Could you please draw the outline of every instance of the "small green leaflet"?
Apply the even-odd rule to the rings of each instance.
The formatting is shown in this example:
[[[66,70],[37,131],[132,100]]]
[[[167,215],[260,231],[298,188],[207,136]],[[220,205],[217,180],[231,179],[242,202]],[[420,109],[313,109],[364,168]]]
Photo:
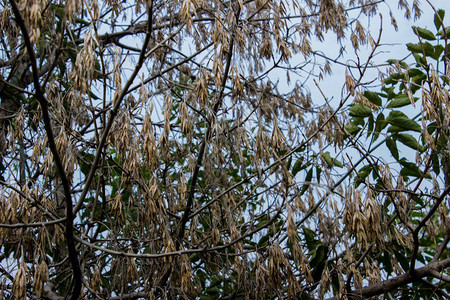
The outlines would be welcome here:
[[[422,48],[419,44],[407,43],[407,49],[412,52],[417,53],[422,53]]]
[[[429,30],[414,26],[412,26],[413,31],[420,37],[427,40],[435,40],[436,38],[433,33]]]
[[[438,35],[442,36],[440,37],[443,38],[447,35],[448,36],[450,36],[450,27],[446,27],[445,29],[445,35],[443,30],[441,30],[436,34]]]
[[[409,164],[404,164],[404,167],[401,169],[400,174],[400,175],[405,176],[411,176],[419,178],[421,177],[421,174],[418,168],[415,164],[411,163],[407,163]]]
[[[389,103],[387,106],[387,108],[392,108],[405,106],[411,104],[411,101],[408,95],[402,94],[401,94],[397,96],[391,101]],[[414,102],[418,100],[418,98],[414,98]]]
[[[350,116],[355,117],[371,117],[372,115],[372,109],[362,104],[355,104],[350,107],[349,112]]]
[[[380,106],[382,105],[382,101],[378,93],[369,91],[365,91],[364,93],[364,97],[365,97],[372,103],[378,106]]]
[[[386,144],[391,153],[393,157],[397,160],[399,159],[399,155],[396,143],[393,139],[389,138],[386,139]]]
[[[445,11],[441,9],[439,9],[436,13],[434,17],[434,23],[437,30],[441,30],[440,29],[442,26],[445,14]]]
[[[300,170],[304,169],[304,167],[302,168],[304,157],[300,157],[296,162],[293,167],[292,171],[292,175],[295,176],[296,176],[296,175]]]
[[[422,131],[422,130],[421,126],[414,121],[408,118],[396,117],[398,118],[393,118],[388,120],[389,123],[396,126],[409,130],[420,132]]]
[[[305,182],[300,193],[300,196],[304,194],[306,192],[310,185],[311,179],[312,181],[313,168],[311,168],[308,172],[305,179]]]
[[[421,69],[414,68],[412,68],[408,70],[408,74],[411,78],[412,77],[420,75],[424,75],[423,71],[419,70]]]
[[[422,177],[422,172],[420,171],[418,166],[414,163],[406,161],[405,157],[398,161],[403,167],[401,171],[400,170],[400,175],[405,176],[411,176],[419,178]],[[426,178],[432,179],[431,178],[431,177],[428,173],[423,176]]]
[[[357,179],[359,180],[362,180],[366,178],[370,173],[372,170],[372,166],[368,165],[363,167],[358,171],[357,175]]]
[[[327,164],[328,169],[329,168],[332,168],[333,166],[334,165],[341,168],[343,167],[343,164],[339,161],[334,158],[332,158],[329,152],[326,152],[322,154],[322,158],[324,159]]]
[[[394,137],[399,141],[405,145],[415,150],[422,152],[424,151],[424,147],[418,143],[418,142],[412,135],[401,133],[399,133],[394,136]]]
[[[319,264],[324,262],[327,258],[328,251],[328,247],[325,245],[319,245],[318,248],[317,248],[312,251],[311,252],[311,256],[310,267],[314,268],[318,266]]]
[[[392,111],[386,120],[388,122],[392,125],[409,130],[420,132],[422,131],[422,127],[417,123],[414,121],[410,119],[403,113],[399,111]]]

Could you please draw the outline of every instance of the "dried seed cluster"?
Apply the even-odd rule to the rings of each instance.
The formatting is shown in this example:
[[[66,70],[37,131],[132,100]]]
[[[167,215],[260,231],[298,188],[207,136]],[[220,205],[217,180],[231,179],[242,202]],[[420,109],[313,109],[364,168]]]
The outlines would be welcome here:
[[[3,3],[0,14],[1,55],[0,112],[0,241],[2,273],[8,275],[0,290],[14,299],[62,297],[76,292],[77,283],[81,283],[80,297],[104,299],[116,296],[150,298],[242,297],[247,299],[286,298],[333,293],[344,299],[349,291],[382,282],[390,268],[400,276],[406,268],[390,247],[418,256],[417,238],[414,229],[421,220],[435,250],[450,228],[447,205],[439,205],[431,217],[423,219],[442,194],[442,176],[422,176],[417,191],[384,159],[375,159],[363,142],[367,116],[386,110],[368,98],[365,73],[380,44],[354,15],[354,10],[370,17],[376,13],[376,4],[366,1],[311,0],[303,1],[266,0],[244,1],[194,0],[152,1],[85,0],[51,1],[22,0],[17,3],[25,24],[18,24],[12,9],[15,2]],[[449,136],[450,116],[448,73],[430,68],[421,88],[423,148],[417,147],[414,160],[425,172],[433,168],[437,157],[448,165],[448,142],[435,136]],[[343,95],[337,102],[321,91],[321,80],[332,73],[332,59],[314,46],[332,33],[342,43],[347,36],[356,56],[364,50],[372,51],[368,61],[348,66],[340,79]],[[403,75],[407,98],[414,104],[414,80],[399,62],[387,72]],[[365,170],[355,166],[349,148],[360,155],[372,173],[363,177]],[[421,15],[417,0],[410,5],[401,0],[407,18]],[[350,109],[350,118],[344,108],[351,100],[364,109],[362,115]],[[318,99],[308,78],[319,78],[317,85],[326,100]],[[357,134],[345,125],[353,118],[360,120]],[[31,44],[27,45],[19,25],[26,26]],[[423,190],[422,181],[433,186],[429,191]],[[26,48],[36,51],[32,57]],[[368,123],[368,132],[376,125]],[[435,121],[435,132],[429,126]]]

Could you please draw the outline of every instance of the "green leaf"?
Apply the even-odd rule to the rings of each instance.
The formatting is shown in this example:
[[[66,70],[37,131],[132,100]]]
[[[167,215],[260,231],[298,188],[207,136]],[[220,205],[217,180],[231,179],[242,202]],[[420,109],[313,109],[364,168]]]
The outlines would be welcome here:
[[[420,132],[422,131],[422,129],[420,125],[414,121],[408,118],[404,118],[398,117],[400,118],[393,118],[389,120],[389,123],[393,125],[397,126],[404,129],[409,130]]]
[[[351,119],[351,123],[358,126],[358,125],[363,126],[365,126],[365,121],[363,117],[354,117],[352,118]]]
[[[305,241],[307,245],[308,250],[312,251],[314,248],[315,250],[319,242],[315,239],[316,233],[310,229],[304,226],[302,226],[303,232],[305,237]]]
[[[313,168],[311,168],[308,172],[305,178],[305,182],[300,193],[300,196],[304,194],[306,192],[310,185],[311,179],[312,181]]]
[[[200,256],[196,253],[193,254],[189,256],[190,262],[194,263],[200,260]],[[198,272],[202,272],[200,269]]]
[[[302,152],[306,150],[306,147],[305,146],[298,148],[295,152],[297,153]]]
[[[406,46],[407,44],[407,49],[412,52],[415,53],[422,53],[422,48],[419,44],[407,43]]]
[[[370,165],[366,165],[359,170],[357,174],[357,180],[362,180],[366,178],[370,173],[372,171],[372,167]]]
[[[332,165],[339,167],[343,167],[343,164],[339,161],[334,158],[332,158],[329,152],[326,152],[322,154],[322,158],[324,159],[327,164],[328,168],[332,168],[334,166]]]
[[[405,106],[411,104],[411,102],[409,96],[404,94],[400,94],[397,96],[392,100],[391,100],[387,106],[387,108],[392,108]],[[414,101],[415,101],[419,98],[415,98]]]
[[[317,165],[316,168],[316,178],[318,183],[320,183],[322,168],[321,170],[320,166]]]
[[[412,26],[413,30],[415,33],[415,34],[424,39],[429,40],[435,40],[436,38],[433,33],[429,30],[422,28],[414,26]]]
[[[390,64],[395,64],[399,62],[399,60],[393,59],[389,59],[386,61]]]
[[[322,154],[322,158],[324,159],[326,163],[328,168],[331,168],[333,165],[333,161],[329,152],[326,152]]]
[[[378,106],[380,106],[382,105],[382,101],[378,93],[373,92],[369,91],[365,91],[364,93],[364,97],[365,97],[372,103]]]
[[[446,50],[446,57],[443,57],[443,59],[448,58],[450,58],[450,44],[447,44],[445,48]],[[450,40],[450,36],[449,34],[449,38]]]
[[[408,43],[407,46],[408,50],[409,50],[414,54],[425,54],[425,55],[433,58],[436,59],[439,57],[435,52],[435,48],[428,42],[424,42],[426,43],[420,43],[416,44]],[[419,57],[415,57],[418,63],[423,64],[424,64],[424,60]]]
[[[312,270],[311,274],[313,278],[314,282],[318,282],[322,277],[323,272],[326,265],[325,262],[321,262],[317,267]]]
[[[407,63],[402,60],[392,59],[388,59],[387,62],[392,65],[397,65],[397,64],[401,66],[402,68],[407,69],[408,67]]]
[[[393,110],[395,111],[391,111],[387,119],[387,121],[388,121],[393,118],[403,117],[406,118],[408,117],[402,112],[397,110]]]
[[[422,67],[426,65],[426,61],[425,60],[420,54],[413,52],[413,55],[416,61],[418,66]]]
[[[425,264],[425,259],[421,252],[420,251],[417,255],[417,260],[423,264],[425,265],[426,263]]]
[[[408,134],[400,133],[399,133],[395,135],[395,137],[396,139],[405,145],[415,150],[422,152],[424,151],[424,147],[418,143],[418,141],[412,136]]]
[[[418,169],[417,166],[406,166],[401,169],[400,174],[401,176],[406,177],[411,176],[419,178],[421,177],[421,174]]]
[[[64,15],[64,5],[60,4],[57,4],[51,3],[50,6],[54,12],[56,17],[59,17],[57,18],[62,19]]]
[[[305,240],[308,242],[309,241],[311,241],[315,239],[316,233],[312,230],[306,227],[302,226],[303,231],[305,236]]]
[[[400,175],[405,176],[411,176],[419,178],[422,177],[422,173],[420,172],[419,168],[416,164],[406,161],[406,159],[402,158],[399,162],[403,167],[401,171],[400,170]],[[426,174],[425,177],[427,178],[431,178],[429,174]]]
[[[270,234],[267,234],[263,236],[259,241],[257,245],[257,247],[260,247],[265,246],[268,241],[270,237]]]
[[[344,167],[343,166],[342,162],[338,161],[335,157],[333,160],[334,165],[340,168]]]
[[[291,155],[288,160],[287,165],[286,164],[287,169],[291,169],[290,168],[292,164],[292,160],[293,158]]]
[[[413,195],[412,198],[419,206],[421,208],[422,208],[424,204],[424,200],[416,195]]]
[[[78,24],[79,23],[83,25],[87,25],[86,26],[90,25],[90,22],[87,21],[83,19],[79,18],[75,18],[75,20]]]
[[[396,126],[393,125],[389,127],[387,131],[387,132],[392,133],[396,133],[404,131],[408,131],[408,129],[403,128]]]
[[[309,292],[301,292],[299,293],[301,294],[297,295],[297,299],[302,300],[307,300],[311,299],[310,296]]]
[[[408,271],[409,269],[409,262],[405,256],[405,252],[401,251],[395,251],[394,254],[397,260],[400,264],[404,271]]]
[[[375,128],[375,141],[377,138],[379,133],[387,126],[388,122],[386,122],[385,117],[383,113],[380,113],[377,117]]]
[[[409,130],[420,132],[422,131],[422,127],[416,122],[410,119],[403,113],[399,111],[392,111],[386,120],[392,125]]]
[[[389,276],[393,271],[393,267],[392,264],[391,257],[390,253],[388,251],[384,251],[383,253],[382,260],[384,267],[384,271],[386,271]]]
[[[368,122],[367,139],[370,135],[371,134],[372,134],[375,124],[375,122],[373,118],[369,118]]]
[[[302,170],[303,160],[304,162],[304,157],[300,157],[296,162],[293,167],[292,171],[292,175],[295,176],[296,176],[297,173],[301,170]]]
[[[443,30],[440,30],[439,33],[438,31],[436,35],[440,35],[442,37],[440,38],[445,38],[445,36],[450,37],[450,27],[446,27],[445,30],[445,34]]]
[[[435,14],[434,18],[434,22],[436,29],[436,30],[440,30],[440,29],[442,26],[445,15],[445,11],[443,9],[439,9]]]
[[[386,84],[392,84],[394,85],[403,80],[405,80],[405,74],[401,74],[397,73],[396,74],[392,74],[389,78],[385,79],[384,82]],[[391,99],[389,98],[393,97],[393,90],[395,89],[393,89],[388,92],[388,98]]]
[[[437,174],[435,175],[439,175],[440,171],[440,168],[439,157],[437,153],[433,151],[431,155],[432,165],[433,167],[433,171]]]
[[[434,55],[432,57],[436,60],[438,60],[440,56],[444,50],[445,48],[441,45],[438,45],[434,46]]]
[[[313,268],[317,267],[320,263],[324,263],[327,257],[328,252],[328,248],[327,246],[322,244],[323,245],[319,245],[317,249],[314,252],[313,250],[313,254],[311,258],[310,265]]]
[[[417,75],[413,77],[412,76],[412,81],[411,90],[413,94],[418,90],[421,88],[422,84],[427,78],[428,77],[424,74],[420,74],[422,75]]]
[[[382,90],[386,92],[386,95],[383,96],[388,98],[386,99],[391,99],[395,97],[396,95],[395,90],[395,86],[390,86],[392,87],[387,88],[389,87],[383,87]]]
[[[331,274],[331,283],[333,288],[333,292],[334,294],[338,294],[340,290],[340,279],[338,275],[338,272],[330,272]]]
[[[386,144],[391,153],[393,157],[397,160],[399,159],[399,155],[398,151],[397,146],[394,140],[390,138],[387,138],[386,140]]]
[[[357,117],[368,117],[372,116],[372,109],[362,104],[355,104],[350,107],[349,112],[350,116]]]
[[[412,68],[408,70],[408,74],[411,78],[412,77],[420,75],[424,75],[424,72],[421,70],[416,68]]]
[[[352,123],[350,124],[344,126],[344,127],[347,132],[351,135],[353,136],[357,136],[355,135],[362,129],[356,125]]]
[[[94,155],[83,151],[84,152],[81,152],[79,163],[80,167],[80,169],[85,176],[90,172],[92,166],[91,165],[94,159]]]
[[[437,59],[438,57],[436,58],[434,46],[427,42],[426,42],[421,46],[423,46],[423,50],[426,56],[433,57],[431,58]]]

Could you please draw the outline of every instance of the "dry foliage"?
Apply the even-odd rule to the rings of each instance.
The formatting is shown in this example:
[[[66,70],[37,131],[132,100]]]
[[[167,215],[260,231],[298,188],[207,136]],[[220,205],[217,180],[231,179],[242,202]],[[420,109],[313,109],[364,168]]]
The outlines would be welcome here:
[[[2,2],[0,16],[1,51],[0,96],[0,265],[2,298],[8,299],[81,299],[195,299],[315,298],[319,297],[360,298],[385,294],[394,297],[416,293],[420,296],[446,297],[450,285],[448,249],[450,222],[448,216],[449,103],[447,49],[437,71],[425,58],[423,80],[418,83],[404,62],[393,62],[385,77],[404,85],[398,91],[368,92],[366,75],[380,46],[379,34],[367,31],[357,14],[377,18],[378,1],[304,0],[239,0],[61,1],[13,0]],[[367,59],[346,65],[341,98],[331,104],[326,97],[311,96],[310,90],[323,90],[319,83],[307,79],[331,75],[334,63],[347,64],[327,57],[313,46],[331,37],[340,42],[348,38],[356,56],[363,50]],[[413,103],[418,96],[423,119],[410,128],[421,133],[420,146],[413,136],[383,129],[401,119],[373,119],[390,107],[376,100],[389,94],[404,95]],[[379,136],[395,158],[396,141],[415,149],[413,159],[375,157],[372,143]],[[418,1],[398,2],[407,18],[420,16]],[[289,85],[273,80],[279,74],[286,74]]]

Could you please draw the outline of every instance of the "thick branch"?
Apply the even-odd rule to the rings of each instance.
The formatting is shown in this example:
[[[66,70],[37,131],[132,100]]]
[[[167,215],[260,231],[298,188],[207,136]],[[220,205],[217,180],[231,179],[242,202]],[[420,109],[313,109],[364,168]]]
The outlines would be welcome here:
[[[36,92],[36,97],[41,107],[45,130],[47,135],[49,147],[52,153],[54,162],[56,166],[64,191],[64,195],[66,207],[66,226],[65,235],[68,251],[73,273],[74,285],[71,298],[75,300],[79,298],[81,291],[81,279],[82,275],[78,258],[78,254],[76,249],[73,230],[73,218],[71,194],[69,181],[65,173],[63,164],[58,152],[53,133],[48,108],[48,102],[41,87],[39,80],[39,74],[32,44],[30,40],[27,28],[20,12],[14,0],[9,0],[16,19],[16,21],[21,30],[31,64],[34,87]]]
[[[437,262],[432,262],[425,266],[421,268],[415,270],[414,277],[407,273],[388,280],[353,291],[346,296],[350,299],[365,299],[369,297],[375,296],[390,292],[405,285],[416,281],[421,278],[429,276],[434,276],[434,274],[439,273],[446,269],[450,267],[450,258]],[[327,300],[337,300],[337,297],[332,297]]]

